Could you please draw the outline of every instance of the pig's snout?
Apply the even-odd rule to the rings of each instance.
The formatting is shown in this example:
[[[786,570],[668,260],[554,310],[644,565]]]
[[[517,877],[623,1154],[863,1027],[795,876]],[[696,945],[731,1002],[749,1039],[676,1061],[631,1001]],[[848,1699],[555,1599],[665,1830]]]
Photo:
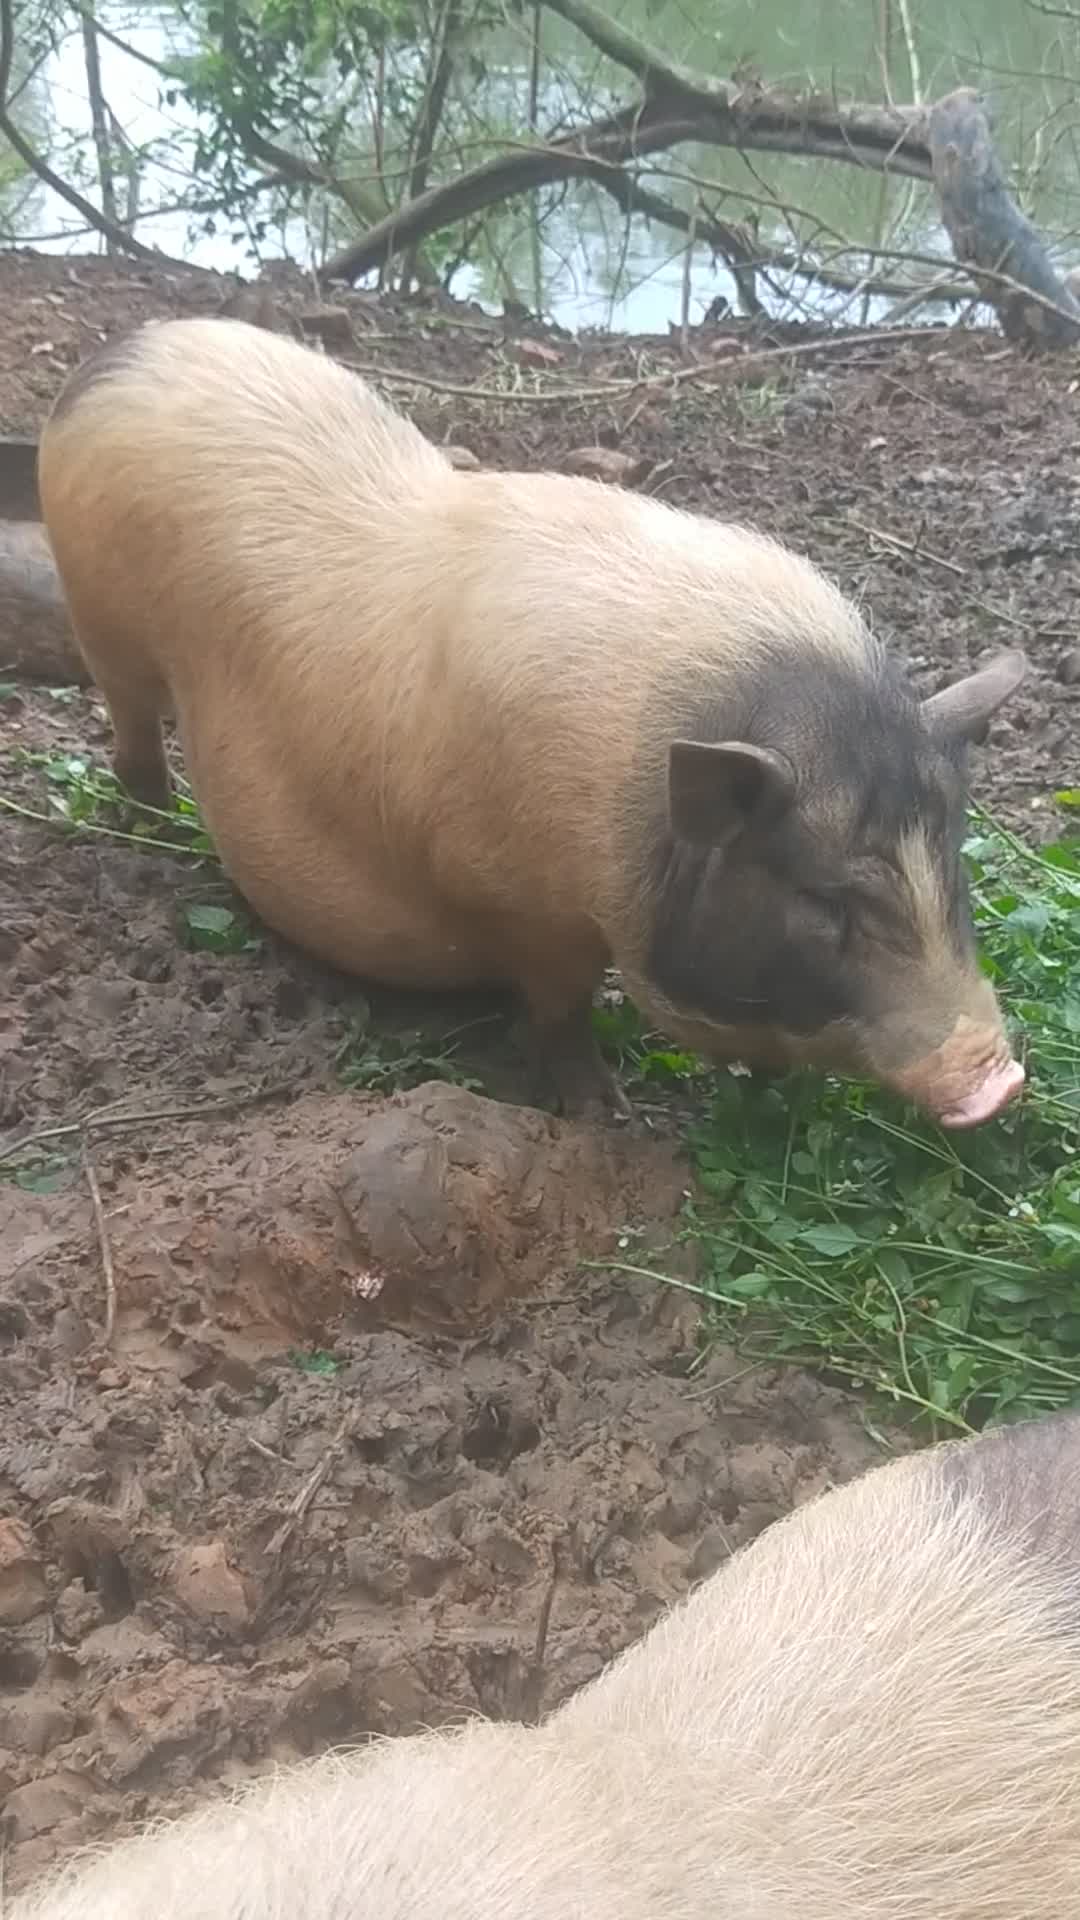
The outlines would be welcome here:
[[[1019,1093],[1025,1081],[1025,1070],[1014,1058],[1005,1063],[995,1066],[980,1084],[956,1103],[938,1114],[939,1124],[944,1128],[956,1130],[977,1126],[1001,1113]]]
[[[1025,1082],[1024,1068],[1011,1054],[1000,1032],[990,1037],[962,1020],[946,1041],[915,1066],[891,1076],[895,1089],[935,1118],[942,1128],[955,1131],[976,1127],[996,1117],[1016,1098]]]

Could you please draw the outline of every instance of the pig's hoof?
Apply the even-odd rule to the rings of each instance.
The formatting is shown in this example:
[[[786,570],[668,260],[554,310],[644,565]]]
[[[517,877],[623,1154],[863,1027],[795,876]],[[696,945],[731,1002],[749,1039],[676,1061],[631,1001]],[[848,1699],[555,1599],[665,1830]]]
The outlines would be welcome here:
[[[572,1069],[563,1068],[550,1074],[555,1086],[558,1111],[563,1118],[595,1122],[617,1121],[624,1124],[634,1117],[632,1104],[613,1073],[601,1061],[580,1064]]]
[[[137,767],[117,762],[114,767],[115,774],[130,800],[138,806],[161,812],[171,812],[173,799],[171,785],[167,772],[159,766]]]
[[[554,1094],[555,1111],[563,1118],[602,1122],[616,1119],[625,1124],[633,1116],[633,1108],[615,1075],[601,1055],[591,1024],[592,1004],[589,999],[560,1021],[521,1024],[519,1033],[532,1068],[532,1077],[541,1103],[547,1105]]]

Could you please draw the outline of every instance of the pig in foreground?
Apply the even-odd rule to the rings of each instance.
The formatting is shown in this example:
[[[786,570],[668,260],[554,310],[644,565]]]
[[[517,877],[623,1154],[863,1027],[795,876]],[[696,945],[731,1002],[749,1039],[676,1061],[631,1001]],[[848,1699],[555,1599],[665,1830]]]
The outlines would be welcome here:
[[[230,877],[270,925],[347,971],[401,987],[515,986],[567,1109],[612,1092],[590,1031],[591,996],[608,963],[670,1036],[714,1059],[778,1067],[801,1064],[877,1079],[954,1128],[997,1115],[1024,1081],[977,960],[962,864],[966,748],[1023,677],[1024,659],[1013,652],[921,704],[852,606],[805,560],[758,535],[590,480],[562,476],[456,472],[436,447],[345,368],[290,341],[231,319],[153,323],[83,365],[61,395],[42,437],[38,475],[43,511],[82,652],[112,711],[116,772],[138,799],[161,806],[168,795],[159,716],[175,711],[190,779]]]
[[[538,1729],[476,1722],[454,1733],[393,1740],[285,1772],[241,1798],[107,1851],[11,1905],[6,1920],[585,1920],[1073,1920],[1080,1903],[1080,1419],[1073,1413],[896,1461],[805,1506],[761,1536]]]

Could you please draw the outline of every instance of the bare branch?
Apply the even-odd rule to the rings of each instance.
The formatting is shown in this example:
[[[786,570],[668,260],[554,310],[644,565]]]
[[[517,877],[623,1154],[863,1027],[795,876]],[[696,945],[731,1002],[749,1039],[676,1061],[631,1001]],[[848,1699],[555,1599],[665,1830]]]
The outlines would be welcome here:
[[[327,264],[328,277],[352,281],[439,228],[455,224],[509,198],[573,177],[592,178],[605,185],[611,170],[632,159],[689,141],[829,157],[929,181],[932,175],[923,110],[838,103],[830,94],[801,94],[711,78],[670,62],[588,0],[545,0],[552,10],[578,27],[598,49],[633,72],[644,88],[644,99],[629,108],[548,142],[504,151],[441,186],[429,188],[375,222],[359,240],[340,250]]]
[[[1076,25],[1080,25],[1080,11],[1069,6],[1049,4],[1047,0],[1026,0],[1026,4],[1034,11],[1048,17],[1067,20]]]
[[[809,91],[802,93],[764,86],[758,81],[722,80],[669,61],[589,0],[544,0],[549,9],[576,26],[597,49],[633,73],[643,85],[646,102],[660,98],[695,105],[704,124],[696,137],[710,143],[832,157],[922,179],[931,178],[924,111],[917,107],[885,107],[862,103],[843,105],[830,93]]]
[[[426,189],[437,134],[443,117],[455,60],[455,45],[461,24],[461,0],[444,0],[440,14],[438,51],[417,119],[412,142],[412,162],[408,193],[415,199]],[[415,243],[406,258],[402,273],[402,289],[407,291],[417,269],[418,251]]]
[[[14,56],[14,25],[12,0],[3,0],[0,10],[0,111],[6,111]]]
[[[567,178],[602,178],[627,159],[666,149],[680,141],[701,137],[696,117],[647,105],[635,106],[562,139],[545,144],[522,146],[496,155],[447,183],[434,187],[384,217],[332,258],[326,269],[327,277],[352,281],[434,231],[454,224],[505,200]]]
[[[110,225],[117,228],[121,225],[116,201],[108,109],[103,94],[96,21],[93,11],[87,6],[81,9],[80,18],[93,140],[97,161],[103,213]],[[109,253],[116,253],[116,243],[109,238],[107,244]]]
[[[8,93],[15,46],[13,0],[0,0],[0,132],[27,168],[59,197],[76,210],[90,227],[101,234],[121,252],[158,264],[182,268],[184,264],[146,246],[105,215],[53,170],[14,124],[8,110]]]
[[[92,19],[98,35],[128,57],[142,64],[163,79],[177,81],[181,76],[179,70],[174,64],[157,60],[129,43],[98,19],[89,7],[84,5],[79,10],[83,17]]]

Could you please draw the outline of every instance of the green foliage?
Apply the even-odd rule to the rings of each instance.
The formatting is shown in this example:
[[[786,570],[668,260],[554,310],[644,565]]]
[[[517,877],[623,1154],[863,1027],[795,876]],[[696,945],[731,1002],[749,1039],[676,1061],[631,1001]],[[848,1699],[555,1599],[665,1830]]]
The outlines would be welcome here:
[[[340,1372],[342,1364],[333,1354],[326,1350],[316,1348],[306,1352],[296,1349],[290,1350],[287,1356],[288,1362],[295,1370],[314,1376],[332,1378]]]
[[[10,757],[14,765],[39,769],[45,778],[47,812],[43,814],[1,795],[0,803],[6,811],[68,828],[72,832],[92,832],[121,840],[149,844],[156,849],[216,860],[216,854],[186,783],[178,782],[170,811],[140,805],[130,797],[111,771],[97,768],[81,753],[14,751]],[[55,696],[62,699],[68,689],[54,689]]]
[[[603,1004],[593,1011],[592,1023],[601,1052],[614,1064],[630,1091],[654,1088],[671,1090],[676,1087],[703,1086],[711,1081],[711,1070],[697,1055],[670,1047],[661,1037],[646,1030],[635,1006],[614,986],[605,991]]]
[[[337,1063],[340,1079],[346,1087],[386,1093],[401,1092],[430,1080],[442,1080],[475,1092],[484,1092],[482,1081],[463,1072],[456,1062],[457,1047],[453,1044],[440,1045],[422,1031],[374,1034],[369,1029],[369,1011],[366,1006],[354,1021],[349,1037],[339,1051]]]
[[[73,1156],[46,1153],[32,1148],[22,1159],[12,1159],[0,1164],[0,1178],[5,1178],[24,1191],[40,1195],[52,1194],[71,1184],[74,1174]]]
[[[200,50],[171,62],[172,81],[164,96],[171,107],[181,96],[200,117],[194,152],[194,171],[214,180],[228,210],[240,207],[252,168],[264,168],[269,157],[259,146],[266,141],[333,177],[372,170],[371,140],[356,143],[357,124],[363,124],[377,62],[390,46],[412,47],[426,38],[422,14],[406,0],[378,0],[377,4],[350,4],[350,0],[264,0],[251,6],[227,6],[212,1],[181,6],[181,15]],[[391,72],[382,109],[389,123],[411,124],[427,81],[423,64],[413,61],[402,76]],[[255,238],[265,234],[266,222],[254,222]],[[304,190],[303,163],[294,186]]]
[[[256,950],[261,943],[243,914],[227,907],[205,903],[197,903],[184,906],[180,915],[182,939],[193,949],[225,954]]]
[[[795,1075],[774,1082],[718,1075],[705,1117],[691,1135],[703,1195],[693,1210],[687,1232],[697,1240],[710,1329],[760,1358],[807,1361],[915,1409],[939,1429],[980,1425],[1080,1400],[1080,844],[1067,841],[1036,855],[1007,833],[986,829],[968,844],[984,962],[1012,1016],[1023,1024],[1030,1082],[1022,1104],[973,1135],[951,1138],[874,1089]]]

